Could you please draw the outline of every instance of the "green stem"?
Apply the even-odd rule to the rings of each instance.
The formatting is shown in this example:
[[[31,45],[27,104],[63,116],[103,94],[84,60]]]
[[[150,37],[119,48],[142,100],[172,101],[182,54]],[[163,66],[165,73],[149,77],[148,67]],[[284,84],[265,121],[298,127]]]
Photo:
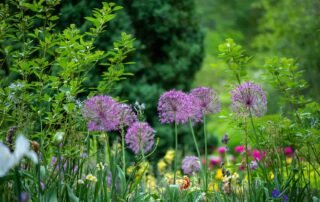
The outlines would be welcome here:
[[[251,201],[251,184],[250,180],[251,180],[249,168],[248,150],[248,138],[247,129],[246,132],[245,141],[245,145],[246,161],[246,170],[248,178],[248,187],[249,197],[249,201]]]
[[[176,173],[177,163],[177,159],[178,143],[178,137],[177,130],[177,126],[176,117],[175,120],[175,150],[174,165],[174,184],[176,184]]]
[[[189,119],[189,124],[191,131],[194,142],[196,149],[199,160],[201,160],[200,155],[199,149],[196,139],[194,132],[194,129],[193,128],[191,119]]]
[[[124,174],[126,171],[126,166],[125,151],[125,136],[124,131],[123,124],[121,124],[121,129],[122,145],[122,158],[123,162],[122,166],[124,167],[122,167]]]
[[[206,117],[207,116],[203,115],[203,122],[204,132],[204,136],[205,152],[205,191],[207,194],[208,186],[208,158],[207,143],[207,139],[206,124]]]
[[[21,182],[19,170],[19,165],[17,165],[15,169],[16,184],[16,188],[18,199],[18,201],[22,201],[21,198],[20,193],[21,195]]]

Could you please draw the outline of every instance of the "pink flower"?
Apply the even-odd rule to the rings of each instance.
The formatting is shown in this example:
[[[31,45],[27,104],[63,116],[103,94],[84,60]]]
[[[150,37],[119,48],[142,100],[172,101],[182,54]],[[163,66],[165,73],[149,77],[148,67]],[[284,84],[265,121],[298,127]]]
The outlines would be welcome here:
[[[220,154],[222,154],[226,153],[227,149],[226,147],[218,147],[217,150]]]
[[[285,147],[284,150],[284,154],[288,156],[291,156],[292,155],[294,151],[293,148],[289,147]]]
[[[210,159],[210,166],[212,166],[219,165],[221,162],[221,158],[217,156],[212,156],[214,157],[210,157],[209,161]]]
[[[237,145],[234,149],[235,152],[237,153],[241,153],[245,151],[245,147],[240,145],[238,147]]]
[[[258,150],[254,149],[252,153],[253,158],[256,160],[261,160],[261,152]],[[262,152],[262,154],[265,158],[266,155],[265,152]]]

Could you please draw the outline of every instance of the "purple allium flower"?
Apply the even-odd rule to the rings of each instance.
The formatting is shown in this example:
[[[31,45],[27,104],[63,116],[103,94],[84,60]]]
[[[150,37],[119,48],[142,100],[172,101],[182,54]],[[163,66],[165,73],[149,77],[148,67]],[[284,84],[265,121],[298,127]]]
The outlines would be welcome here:
[[[197,100],[201,115],[210,114],[216,113],[220,111],[220,102],[218,97],[215,91],[209,88],[205,87],[200,87],[192,90],[190,94],[191,95],[197,99]]]
[[[258,163],[255,161],[251,161],[249,166],[251,170],[254,170],[258,168]]]
[[[91,131],[109,131],[116,130],[119,128],[120,120],[120,109],[119,104],[110,97],[108,96],[94,96],[84,102],[85,105],[83,111],[83,115],[88,121],[88,130]]]
[[[229,134],[224,134],[221,141],[223,144],[228,144],[228,143],[230,139],[228,135]]]
[[[200,169],[200,162],[198,157],[194,156],[187,156],[183,159],[182,164],[182,169],[184,173],[185,174],[190,175],[190,174],[198,172]]]
[[[192,103],[190,97],[186,94],[184,92],[175,90],[171,90],[162,94],[159,100],[158,105],[158,110],[161,123],[185,123],[192,114],[192,107],[191,109]]]
[[[121,104],[119,105],[120,109],[120,124],[123,124],[125,126],[130,126],[135,122],[137,121],[137,117],[135,113],[133,111],[131,106],[126,104]]]
[[[155,133],[154,129],[150,127],[148,123],[144,122],[136,122],[132,124],[132,125],[127,131],[125,139],[126,143],[131,150],[136,154],[143,152],[145,153],[151,150],[152,147],[154,143],[154,133]]]
[[[246,116],[250,114],[250,111],[254,117],[255,116],[260,117],[266,113],[267,109],[267,100],[265,92],[262,90],[261,86],[255,84],[250,82],[245,82],[239,86],[231,92],[232,96],[232,110],[241,116]]]

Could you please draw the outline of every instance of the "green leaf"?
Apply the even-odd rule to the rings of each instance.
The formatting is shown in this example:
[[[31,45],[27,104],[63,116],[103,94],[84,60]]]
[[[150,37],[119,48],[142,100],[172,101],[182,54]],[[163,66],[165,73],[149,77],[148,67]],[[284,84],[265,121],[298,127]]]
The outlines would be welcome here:
[[[79,198],[75,195],[73,191],[70,187],[71,186],[67,185],[68,194],[70,201],[75,202],[79,202]]]

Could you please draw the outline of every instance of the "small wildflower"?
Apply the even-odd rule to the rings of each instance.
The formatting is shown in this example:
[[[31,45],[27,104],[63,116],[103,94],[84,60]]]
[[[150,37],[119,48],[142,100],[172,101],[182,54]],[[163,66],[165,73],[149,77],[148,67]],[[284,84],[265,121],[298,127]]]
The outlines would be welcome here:
[[[274,178],[274,174],[271,170],[269,173],[269,179],[273,180]]]
[[[290,157],[286,158],[286,161],[287,165],[291,164],[292,163],[292,159],[293,158]]]
[[[218,180],[222,180],[223,178],[222,168],[221,170],[220,168],[216,170],[215,179]]]
[[[157,166],[159,173],[163,173],[165,170],[167,166],[166,162],[162,159],[158,161],[160,162],[157,163]]]
[[[86,179],[90,181],[95,183],[96,181],[97,183],[97,178],[91,174],[88,174],[86,177]]]
[[[224,134],[221,141],[223,144],[228,144],[228,143],[230,139],[228,135],[229,134]]]
[[[222,154],[226,153],[227,149],[226,147],[218,147],[217,151],[221,154]]]
[[[99,171],[104,170],[105,166],[101,161],[100,164],[99,162],[96,166],[96,169]]]
[[[251,161],[249,166],[251,170],[254,170],[258,168],[258,165],[256,161]]]
[[[79,184],[84,184],[84,181],[81,179],[80,179],[76,182]]]
[[[167,151],[164,157],[165,161],[170,165],[173,161],[175,156],[175,151],[171,149]]]
[[[287,156],[291,156],[292,155],[294,151],[293,148],[289,147],[285,147],[284,150],[284,154]]]
[[[234,149],[235,152],[237,153],[241,153],[245,151],[245,147],[243,146],[236,146]]]
[[[185,190],[189,188],[190,184],[190,179],[186,176],[184,176],[182,182],[182,184],[180,186],[180,190]]]

